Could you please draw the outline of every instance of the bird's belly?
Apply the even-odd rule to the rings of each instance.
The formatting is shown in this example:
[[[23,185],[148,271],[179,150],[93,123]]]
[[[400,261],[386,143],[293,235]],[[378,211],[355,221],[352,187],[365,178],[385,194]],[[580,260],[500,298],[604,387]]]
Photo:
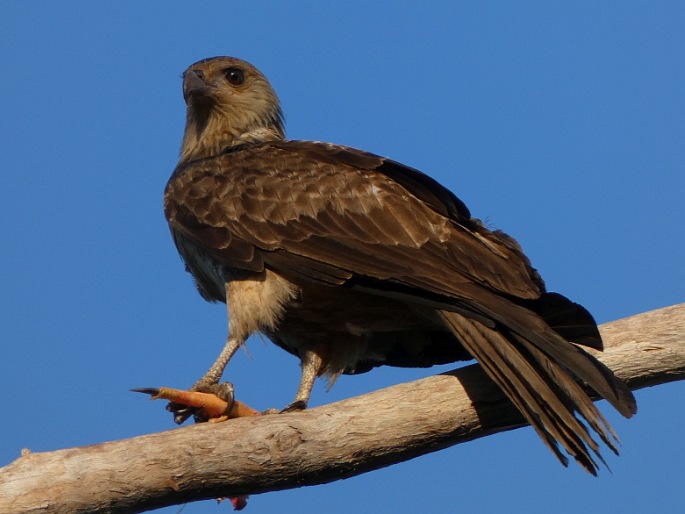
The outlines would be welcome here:
[[[347,289],[323,286],[316,288],[302,288],[297,298],[287,304],[276,330],[267,333],[270,339],[290,353],[300,356],[304,350],[313,349],[322,355],[326,364],[325,373],[332,376],[342,373],[352,374],[365,372],[375,367],[383,365],[406,367],[426,367],[470,358],[455,338],[439,321],[430,309],[379,296]]]

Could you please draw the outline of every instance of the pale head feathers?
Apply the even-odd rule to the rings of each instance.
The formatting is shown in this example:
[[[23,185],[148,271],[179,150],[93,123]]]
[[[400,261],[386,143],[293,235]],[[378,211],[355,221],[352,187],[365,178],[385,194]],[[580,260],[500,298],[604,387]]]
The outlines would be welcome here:
[[[184,163],[201,158],[217,155],[229,147],[248,142],[259,142],[284,138],[283,117],[278,97],[265,76],[248,62],[232,57],[216,57],[202,60],[190,66],[183,74],[183,88],[187,109],[186,126],[181,151],[180,162]]]

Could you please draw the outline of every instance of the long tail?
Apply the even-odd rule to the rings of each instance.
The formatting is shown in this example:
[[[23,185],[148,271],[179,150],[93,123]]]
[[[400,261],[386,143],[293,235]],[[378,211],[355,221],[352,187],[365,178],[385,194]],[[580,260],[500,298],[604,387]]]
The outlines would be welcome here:
[[[595,458],[605,464],[599,452],[599,447],[586,426],[575,416],[577,412],[615,454],[617,450],[618,437],[578,381],[580,379],[611,403],[624,416],[629,417],[637,411],[633,394],[608,368],[577,346],[564,339],[534,312],[501,299],[506,304],[507,314],[506,321],[496,315],[491,317],[496,323],[491,327],[453,312],[441,311],[441,315],[449,328],[520,411],[546,444],[564,465],[568,465],[568,459],[561,450],[560,445],[589,472],[596,476],[598,468]]]

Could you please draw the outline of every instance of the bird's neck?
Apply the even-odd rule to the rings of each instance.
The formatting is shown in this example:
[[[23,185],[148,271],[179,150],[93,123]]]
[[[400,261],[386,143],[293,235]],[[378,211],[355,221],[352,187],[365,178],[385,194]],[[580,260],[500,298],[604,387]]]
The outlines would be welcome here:
[[[276,116],[267,123],[258,123],[249,124],[245,127],[238,128],[227,122],[230,118],[211,113],[205,116],[189,112],[182,144],[179,164],[184,164],[191,161],[218,155],[231,147],[247,143],[253,143],[284,139],[284,133],[280,117]]]

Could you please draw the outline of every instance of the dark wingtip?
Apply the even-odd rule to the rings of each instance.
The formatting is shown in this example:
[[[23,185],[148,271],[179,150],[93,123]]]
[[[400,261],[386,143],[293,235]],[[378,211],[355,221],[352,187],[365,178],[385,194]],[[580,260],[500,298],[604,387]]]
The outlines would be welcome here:
[[[603,347],[602,339],[593,316],[582,305],[575,303],[558,293],[544,293],[540,298],[532,301],[532,309],[545,320],[545,321],[553,330],[566,339],[572,342],[601,351]]]

